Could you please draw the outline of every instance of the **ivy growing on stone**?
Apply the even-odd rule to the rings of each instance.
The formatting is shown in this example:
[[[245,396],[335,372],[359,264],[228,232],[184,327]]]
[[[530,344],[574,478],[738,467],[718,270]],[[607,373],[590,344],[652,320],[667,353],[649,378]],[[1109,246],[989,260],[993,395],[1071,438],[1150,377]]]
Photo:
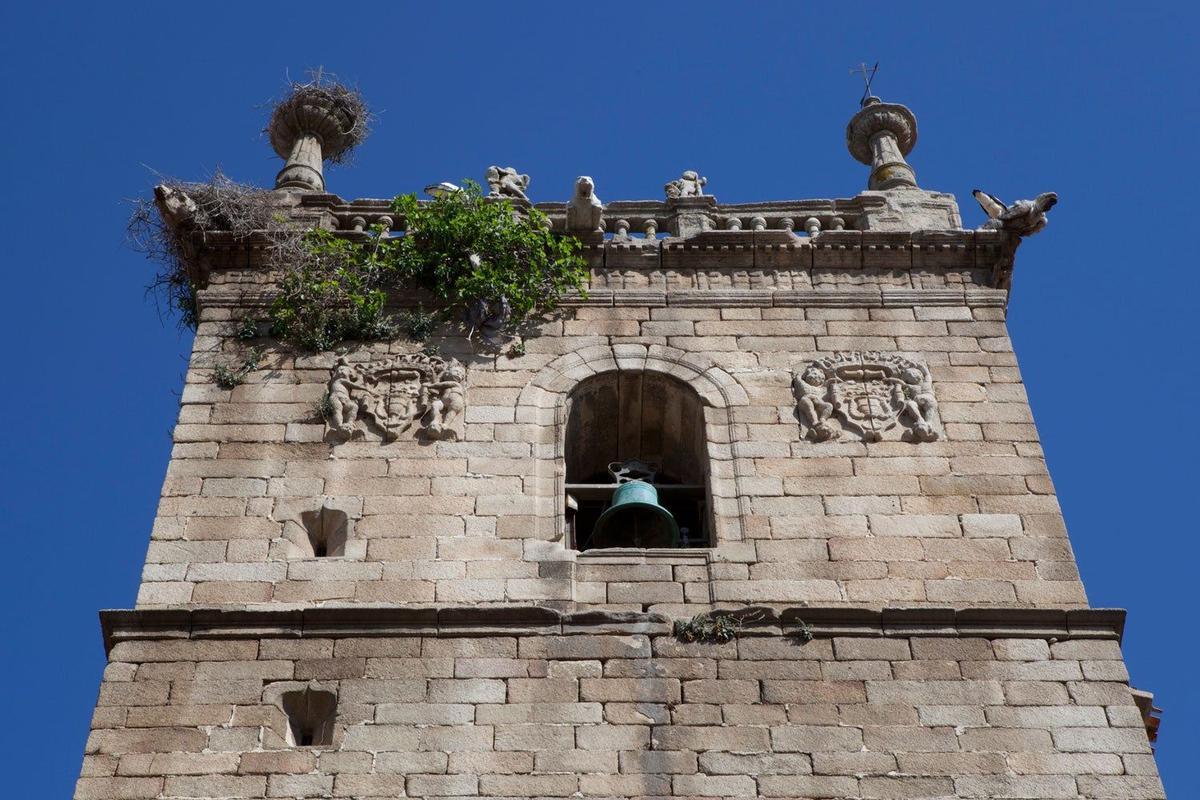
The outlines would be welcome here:
[[[478,331],[489,336],[512,327],[534,313],[552,310],[566,293],[583,289],[586,269],[577,238],[552,234],[546,215],[532,208],[515,208],[508,200],[484,198],[478,185],[468,181],[465,188],[422,203],[412,194],[395,197],[391,210],[406,221],[406,233],[393,237],[382,225],[371,229],[368,242],[354,241],[323,230],[308,231],[295,242],[296,251],[279,260],[289,264],[280,282],[280,292],[271,309],[273,334],[310,350],[328,350],[342,341],[390,338],[405,330],[416,339],[428,338],[434,327],[425,320],[387,313],[388,292],[407,288],[424,289],[434,297],[448,321],[464,321],[469,336]]]

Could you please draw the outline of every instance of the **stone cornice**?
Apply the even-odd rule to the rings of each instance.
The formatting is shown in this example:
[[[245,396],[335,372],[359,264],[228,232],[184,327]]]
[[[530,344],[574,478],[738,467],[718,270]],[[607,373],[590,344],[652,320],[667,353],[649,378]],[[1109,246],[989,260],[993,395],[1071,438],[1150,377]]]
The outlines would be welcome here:
[[[564,307],[598,306],[703,307],[727,308],[734,307],[882,308],[956,306],[1004,308],[1007,304],[1008,291],[986,288],[950,289],[924,289],[856,287],[800,290],[660,290],[651,288],[639,289],[591,289],[586,297],[578,295],[567,296],[559,304]],[[265,288],[247,288],[234,285],[201,290],[198,295],[201,308],[256,308],[270,306],[276,292]],[[397,306],[431,306],[431,298],[413,294],[394,297]]]
[[[153,639],[373,637],[402,636],[567,635],[603,633],[669,635],[672,621],[662,614],[595,611],[565,612],[542,606],[422,607],[394,606],[327,606],[292,610],[201,608],[108,610],[99,613],[107,653],[121,641]],[[814,636],[903,637],[959,637],[1069,639],[1122,639],[1125,620],[1124,609],[1002,608],[950,608],[930,607],[867,609],[848,607],[752,607],[718,610],[742,619],[742,635],[795,635],[806,626]]]

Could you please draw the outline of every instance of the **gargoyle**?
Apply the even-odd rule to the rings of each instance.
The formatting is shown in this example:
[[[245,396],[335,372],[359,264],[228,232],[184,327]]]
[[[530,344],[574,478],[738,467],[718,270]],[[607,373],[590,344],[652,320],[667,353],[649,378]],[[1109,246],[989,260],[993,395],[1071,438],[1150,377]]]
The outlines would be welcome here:
[[[1007,231],[1021,237],[1029,236],[1038,232],[1046,226],[1047,220],[1046,212],[1058,202],[1057,193],[1047,192],[1040,194],[1033,200],[1019,200],[1010,205],[1006,205],[996,197],[976,188],[972,193],[989,218],[980,229]]]
[[[154,187],[155,201],[163,220],[175,228],[191,225],[194,221],[199,210],[195,201],[183,191],[173,188],[165,184],[160,184]]]

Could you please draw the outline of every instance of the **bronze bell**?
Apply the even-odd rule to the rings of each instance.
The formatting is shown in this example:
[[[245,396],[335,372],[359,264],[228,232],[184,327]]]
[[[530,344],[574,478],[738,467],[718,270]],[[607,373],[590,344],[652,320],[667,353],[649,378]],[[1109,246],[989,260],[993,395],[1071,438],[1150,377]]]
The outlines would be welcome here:
[[[679,542],[679,528],[671,512],[659,504],[657,491],[653,485],[641,480],[631,480],[618,486],[613,495],[612,504],[601,515],[594,527],[591,542],[592,548],[625,547],[653,548],[660,547],[677,547]]]

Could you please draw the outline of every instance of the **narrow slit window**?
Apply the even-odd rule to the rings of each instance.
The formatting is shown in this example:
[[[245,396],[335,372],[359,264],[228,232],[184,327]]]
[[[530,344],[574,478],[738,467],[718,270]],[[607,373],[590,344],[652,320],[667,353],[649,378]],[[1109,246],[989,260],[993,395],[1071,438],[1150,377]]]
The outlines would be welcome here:
[[[285,692],[281,698],[283,710],[288,722],[287,741],[289,745],[303,747],[332,745],[334,725],[336,715],[336,697],[332,692],[310,689]]]
[[[348,515],[343,511],[323,506],[320,510],[301,513],[301,524],[307,536],[301,545],[307,545],[305,556],[318,558],[344,555],[348,537],[349,521]]]

